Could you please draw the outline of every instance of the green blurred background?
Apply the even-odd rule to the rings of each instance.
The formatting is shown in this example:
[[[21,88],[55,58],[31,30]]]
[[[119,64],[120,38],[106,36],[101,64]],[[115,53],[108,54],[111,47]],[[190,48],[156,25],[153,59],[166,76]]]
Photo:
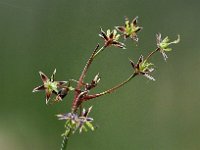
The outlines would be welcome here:
[[[56,120],[55,114],[67,112],[70,108],[73,95],[69,95],[63,102],[52,106],[45,106],[44,93],[32,93],[32,88],[42,84],[38,73],[40,69],[49,76],[57,68],[56,80],[66,80],[70,78],[78,79],[85,62],[97,43],[103,41],[98,37],[99,27],[107,29],[117,25],[123,25],[125,15],[131,18],[139,15],[139,24],[145,28],[139,33],[140,41],[137,47],[128,39],[128,50],[112,48],[102,53],[92,66],[86,81],[91,80],[98,71],[102,78],[97,91],[102,91],[125,79],[131,72],[130,65],[127,58],[135,60],[142,54],[146,54],[155,48],[155,34],[161,32],[164,36],[169,35],[172,40],[177,38],[177,34],[181,34],[181,43],[174,46],[174,51],[168,54],[169,58],[167,64],[163,61],[161,55],[157,54],[152,61],[157,65],[154,75],[157,81],[152,82],[140,76],[113,94],[97,99],[86,104],[85,107],[94,106],[91,114],[95,119],[95,123],[98,127],[96,131],[79,134],[75,134],[70,140],[68,150],[164,150],[200,150],[200,98],[199,94],[200,84],[199,78],[200,70],[200,62],[199,37],[200,33],[199,6],[200,1],[194,0],[187,1],[173,0],[156,0],[152,1],[138,0],[82,0],[77,1],[61,0],[0,0],[0,107],[0,150],[59,150],[64,122]]]

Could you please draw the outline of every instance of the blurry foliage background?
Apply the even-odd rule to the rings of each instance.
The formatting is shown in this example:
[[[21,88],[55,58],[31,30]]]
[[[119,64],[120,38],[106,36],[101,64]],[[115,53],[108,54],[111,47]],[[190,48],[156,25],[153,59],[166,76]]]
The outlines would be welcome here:
[[[163,61],[161,55],[157,54],[152,60],[156,65],[154,76],[158,81],[152,82],[142,77],[138,77],[120,90],[112,94],[87,103],[86,107],[94,104],[92,115],[95,119],[95,124],[99,127],[95,131],[72,136],[69,143],[69,150],[119,150],[123,149],[130,150],[200,150],[200,98],[199,94],[200,84],[199,78],[200,70],[199,29],[200,24],[199,15],[199,2],[195,0],[186,1],[174,0],[156,0],[152,1],[138,0],[72,0],[0,0],[0,87],[0,150],[55,150],[60,148],[61,140],[60,136],[63,131],[63,121],[57,121],[55,114],[68,112],[73,95],[69,95],[63,102],[52,106],[45,106],[44,92],[35,94],[31,92],[34,87],[40,85],[41,81],[38,73],[39,69],[50,76],[54,69],[57,68],[56,80],[65,80],[72,78],[77,79],[80,74],[89,55],[99,41],[102,45],[102,40],[98,37],[99,27],[107,29],[117,25],[123,25],[125,15],[131,19],[139,15],[139,25],[145,27],[139,34],[140,39],[137,48],[133,42],[128,41],[128,50],[110,48],[100,55],[91,68],[90,73],[87,77],[89,82],[99,71],[102,79],[96,91],[102,91],[125,79],[132,72],[127,57],[136,60],[142,54],[146,54],[155,48],[155,34],[161,32],[164,36],[168,35],[172,40],[177,38],[177,34],[181,34],[181,43],[174,46],[174,51],[168,53],[169,58],[167,64]]]

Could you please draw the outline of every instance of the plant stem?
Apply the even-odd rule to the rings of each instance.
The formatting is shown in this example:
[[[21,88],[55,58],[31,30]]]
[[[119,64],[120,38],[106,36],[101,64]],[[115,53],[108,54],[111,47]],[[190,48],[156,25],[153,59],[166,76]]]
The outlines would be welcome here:
[[[63,140],[61,145],[61,149],[59,150],[66,150],[67,148],[67,146],[69,138],[71,131],[69,131],[69,133],[67,135],[63,136]]]
[[[146,58],[145,60],[147,61],[153,54],[160,50],[158,47],[157,49],[156,49],[149,54]]]
[[[104,95],[108,93],[112,93],[113,92],[127,83],[136,76],[136,74],[132,74],[131,76],[119,84],[110,89],[107,90],[101,93],[100,94],[100,95]]]
[[[98,50],[99,46],[99,43],[94,50],[92,54],[88,60],[82,72],[78,82],[77,87],[76,89],[79,90],[82,85],[84,77],[85,77],[86,73],[87,72],[89,67],[91,64],[93,60],[97,50]]]
[[[109,89],[103,92],[99,93],[100,94],[89,95],[85,97],[85,101],[95,98],[102,96],[106,94],[112,93],[113,92],[127,83],[137,75],[139,75],[135,73],[130,76],[125,80],[112,88]]]
[[[104,51],[107,46],[105,45],[99,49],[95,54],[94,57],[95,57],[99,54],[100,54],[101,51],[102,53],[103,49]]]
[[[99,44],[98,44],[91,55],[86,64],[80,76],[78,82],[77,80],[77,84],[76,89],[72,106],[72,112],[76,111],[77,107],[78,104],[79,106],[80,102],[79,103],[80,98],[78,97],[80,97],[82,93],[81,94],[81,90],[80,90],[84,83],[84,81],[83,81],[89,68],[92,63],[92,62],[96,56],[106,48],[106,46],[105,45],[98,50],[99,46]]]
[[[66,150],[68,141],[68,138],[65,136],[64,135],[62,143],[61,148],[60,150]]]

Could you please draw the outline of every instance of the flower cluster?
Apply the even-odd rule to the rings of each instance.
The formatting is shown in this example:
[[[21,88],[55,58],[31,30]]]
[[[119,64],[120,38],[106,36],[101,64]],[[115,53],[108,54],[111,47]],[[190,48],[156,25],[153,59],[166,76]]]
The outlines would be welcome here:
[[[53,102],[58,102],[62,101],[69,92],[73,90],[74,96],[72,103],[71,110],[69,113],[62,114],[58,114],[57,116],[59,120],[64,120],[65,124],[64,141],[61,150],[66,146],[66,139],[68,139],[71,133],[86,131],[89,129],[94,131],[94,127],[92,124],[93,118],[89,117],[89,114],[93,108],[91,107],[87,109],[82,109],[84,103],[89,100],[102,96],[106,94],[110,94],[126,84],[130,81],[136,76],[143,76],[155,82],[155,78],[150,75],[154,70],[154,64],[149,62],[150,57],[152,57],[155,53],[160,52],[165,60],[168,58],[166,52],[173,50],[169,46],[172,44],[177,44],[180,40],[180,36],[175,40],[171,42],[167,36],[163,40],[160,33],[155,36],[157,41],[156,45],[156,49],[149,53],[145,58],[141,55],[136,64],[134,61],[130,60],[131,65],[133,70],[130,76],[125,80],[114,86],[113,87],[99,93],[95,93],[89,92],[96,87],[100,81],[99,73],[89,82],[85,81],[85,78],[92,63],[100,53],[101,53],[107,48],[111,46],[117,47],[119,48],[126,49],[126,45],[120,41],[121,36],[125,42],[127,38],[130,38],[138,43],[138,32],[143,28],[139,26],[137,21],[138,17],[136,17],[131,21],[127,18],[125,18],[125,26],[117,26],[112,30],[108,29],[105,33],[101,28],[99,36],[105,41],[101,48],[99,44],[98,44],[92,53],[87,62],[78,80],[71,79],[67,81],[55,81],[56,68],[54,71],[50,79],[44,73],[40,71],[39,73],[42,80],[43,84],[33,89],[33,92],[36,92],[44,90],[46,95],[46,104],[48,104],[53,94],[54,96]],[[70,84],[72,81],[76,83],[75,89]]]
[[[121,48],[125,49],[125,44],[121,42],[119,42],[120,35],[121,36],[125,37],[123,38],[125,39],[129,38],[129,37],[137,42],[138,42],[138,38],[137,33],[143,28],[137,25],[137,21],[138,17],[135,18],[130,22],[128,18],[126,16],[125,21],[125,26],[118,26],[114,27],[122,34],[118,34],[116,30],[115,29],[111,31],[112,30],[108,29],[107,32],[104,32],[101,28],[101,31],[99,35],[102,39],[103,37],[105,44],[104,42],[105,47],[111,46],[111,45]]]
[[[92,124],[93,118],[89,117],[89,113],[91,112],[92,108],[91,106],[90,108],[86,110],[87,109],[83,109],[80,115],[79,115],[75,113],[59,114],[57,116],[59,120],[66,120],[65,129],[66,127],[66,132],[63,134],[66,135],[70,132],[74,133],[78,130],[80,131],[78,132],[87,131],[87,128],[91,129],[92,131],[94,130],[94,126]]]

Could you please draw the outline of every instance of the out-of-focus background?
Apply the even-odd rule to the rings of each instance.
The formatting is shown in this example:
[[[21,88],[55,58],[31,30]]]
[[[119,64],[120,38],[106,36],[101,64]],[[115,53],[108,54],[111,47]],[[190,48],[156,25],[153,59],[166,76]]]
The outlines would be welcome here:
[[[142,77],[138,77],[118,91],[114,93],[87,103],[84,107],[94,106],[91,114],[98,128],[94,131],[81,134],[75,134],[70,140],[68,148],[72,150],[119,150],[123,149],[130,150],[200,150],[200,97],[199,93],[200,87],[199,75],[200,71],[200,54],[199,37],[200,33],[199,2],[195,0],[188,1],[170,0],[156,0],[152,1],[138,0],[83,0],[76,1],[62,0],[58,1],[52,0],[0,0],[0,150],[59,150],[64,122],[57,120],[55,114],[68,112],[74,95],[69,95],[63,102],[56,105],[46,106],[43,92],[34,94],[31,92],[34,87],[40,85],[41,81],[38,72],[40,70],[50,76],[54,69],[57,69],[56,80],[78,79],[87,59],[95,46],[98,42],[102,44],[102,40],[98,36],[99,28],[107,29],[115,26],[124,24],[124,15],[131,19],[139,15],[139,25],[145,27],[139,34],[140,39],[137,47],[134,42],[127,40],[128,50],[110,48],[103,52],[92,66],[86,81],[90,81],[98,71],[102,77],[97,91],[102,91],[118,83],[128,77],[131,72],[130,64],[127,58],[136,60],[141,54],[145,55],[155,48],[155,34],[159,32],[164,36],[168,35],[172,40],[177,38],[177,34],[181,34],[181,43],[173,46],[174,51],[168,53],[169,59],[165,63],[159,53],[152,60],[156,67],[154,74],[156,82],[150,81]]]

